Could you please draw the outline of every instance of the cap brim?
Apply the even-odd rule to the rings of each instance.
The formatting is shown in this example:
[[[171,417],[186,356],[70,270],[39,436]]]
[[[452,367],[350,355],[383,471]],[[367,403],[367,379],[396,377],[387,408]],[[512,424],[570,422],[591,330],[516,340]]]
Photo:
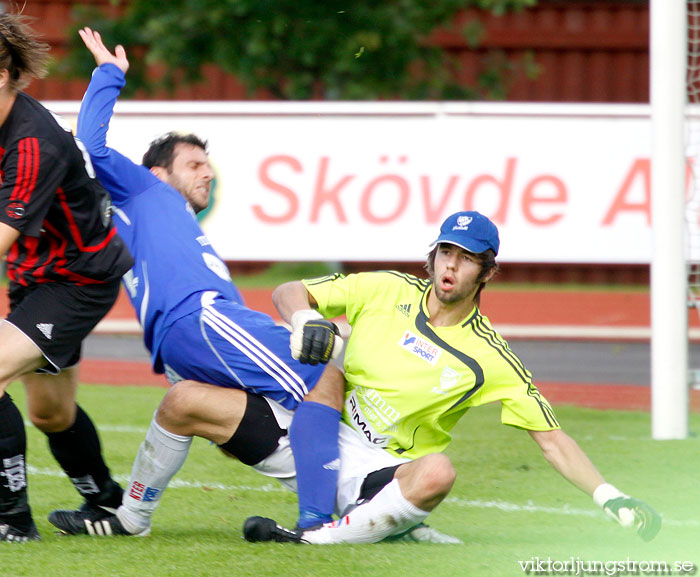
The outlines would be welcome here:
[[[478,254],[486,251],[491,248],[488,244],[474,239],[469,239],[469,242],[464,242],[464,240],[454,240],[447,235],[437,238],[430,246],[432,247],[438,244],[443,243],[455,245],[471,253]]]

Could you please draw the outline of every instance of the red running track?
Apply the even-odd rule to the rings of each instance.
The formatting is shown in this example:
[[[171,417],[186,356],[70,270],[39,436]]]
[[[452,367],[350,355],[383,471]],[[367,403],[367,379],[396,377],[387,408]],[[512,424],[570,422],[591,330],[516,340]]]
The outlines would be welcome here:
[[[529,290],[518,291],[493,286],[483,294],[481,309],[495,325],[569,325],[603,327],[629,326],[634,327],[648,327],[650,323],[650,301],[648,292],[630,291],[605,292],[601,291]],[[262,311],[277,319],[278,315],[271,302],[271,289],[249,289],[242,291],[247,305],[251,308]],[[106,318],[115,320],[134,319],[135,315],[123,290],[116,303]],[[0,317],[6,316],[8,309],[8,300],[4,289],[0,289]],[[691,326],[700,328],[700,315],[691,315]]]
[[[539,389],[552,405],[571,405],[599,409],[609,409],[649,411],[651,406],[650,395],[650,387],[637,385],[537,382]],[[157,375],[153,373],[148,363],[142,362],[91,359],[84,359],[80,366],[80,379],[82,383],[105,384],[120,386],[154,386],[167,387],[168,383],[163,375]],[[692,390],[690,396],[690,406],[692,412],[700,412],[700,390]]]
[[[648,327],[650,322],[649,293],[633,291],[608,292],[596,291],[519,291],[503,290],[493,287],[483,295],[481,308],[494,324],[501,325],[541,326],[572,325],[592,327]],[[537,386],[553,405],[572,405],[602,409],[650,410],[650,387],[634,385],[538,382]],[[155,375],[147,362],[85,359],[81,362],[80,377],[83,383],[167,387],[167,382],[162,375]],[[279,318],[271,303],[270,290],[245,290],[244,295],[247,306]],[[134,314],[123,291],[108,317],[112,319],[134,319]],[[700,391],[691,391],[691,411],[700,412]],[[7,315],[7,297],[0,298],[0,317]],[[700,327],[697,315],[691,315],[691,327]]]

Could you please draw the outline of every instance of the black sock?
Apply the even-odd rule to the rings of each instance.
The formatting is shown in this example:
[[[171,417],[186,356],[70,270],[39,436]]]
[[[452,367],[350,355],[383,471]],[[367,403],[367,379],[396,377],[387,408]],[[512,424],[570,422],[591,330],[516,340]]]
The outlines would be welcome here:
[[[66,473],[79,493],[89,502],[110,507],[117,507],[121,504],[122,488],[112,480],[109,470],[102,456],[100,440],[96,429],[90,418],[78,405],[75,422],[65,431],[54,433],[46,433],[51,451],[57,461]]]
[[[26,435],[22,415],[8,394],[4,394],[0,399],[0,521],[5,522],[22,531],[28,530],[32,524],[31,513],[28,503],[25,457],[26,453]]]

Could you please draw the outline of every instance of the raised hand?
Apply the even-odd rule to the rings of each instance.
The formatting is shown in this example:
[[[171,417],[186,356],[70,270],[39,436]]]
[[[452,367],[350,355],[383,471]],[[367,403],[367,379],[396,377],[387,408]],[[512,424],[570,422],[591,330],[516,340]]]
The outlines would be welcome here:
[[[79,35],[87,47],[93,55],[98,66],[107,63],[112,63],[122,70],[125,74],[129,68],[129,64],[124,47],[118,44],[115,48],[114,54],[105,46],[99,33],[87,27],[79,30]]]

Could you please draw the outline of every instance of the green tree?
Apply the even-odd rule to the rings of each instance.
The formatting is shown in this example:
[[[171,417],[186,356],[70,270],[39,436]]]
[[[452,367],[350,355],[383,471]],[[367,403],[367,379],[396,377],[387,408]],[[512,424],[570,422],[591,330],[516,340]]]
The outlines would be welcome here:
[[[466,7],[487,10],[498,14],[534,5],[536,0],[348,0],[144,0],[125,1],[111,0],[123,8],[121,18],[107,18],[93,8],[77,7],[75,11],[76,28],[88,25],[101,32],[106,43],[111,46],[118,42],[125,46],[132,62],[129,90],[171,88],[177,84],[199,81],[204,65],[214,65],[234,75],[253,93],[264,91],[279,99],[367,100],[397,98],[410,100],[445,99],[504,98],[506,79],[514,64],[498,54],[491,56],[477,86],[466,86],[456,81],[457,64],[450,54],[429,41],[430,35],[440,27],[453,27],[455,15]],[[73,32],[71,52],[58,68],[67,74],[84,76],[91,63]],[[460,30],[469,46],[477,47],[483,31],[477,20],[464,24]]]

